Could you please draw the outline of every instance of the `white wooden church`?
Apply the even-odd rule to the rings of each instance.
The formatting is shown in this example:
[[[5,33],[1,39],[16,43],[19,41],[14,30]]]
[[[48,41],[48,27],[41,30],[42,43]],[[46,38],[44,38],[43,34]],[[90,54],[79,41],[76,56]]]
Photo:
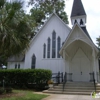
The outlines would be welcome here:
[[[56,13],[53,13],[43,26],[35,36],[30,43],[30,47],[29,48],[26,52],[25,55],[15,56],[8,59],[8,64],[7,68],[10,69],[29,69],[27,68],[34,69],[40,68],[43,69],[48,69],[52,70],[52,73],[63,72],[72,73],[72,80],[75,81],[90,81],[90,73],[94,72],[96,82],[98,79],[97,73],[99,73],[99,69],[98,56],[99,51],[98,49],[91,39],[86,28],[86,19],[87,15],[86,14],[82,3],[81,0],[74,0],[71,15],[71,22],[73,26],[72,29],[61,20]]]

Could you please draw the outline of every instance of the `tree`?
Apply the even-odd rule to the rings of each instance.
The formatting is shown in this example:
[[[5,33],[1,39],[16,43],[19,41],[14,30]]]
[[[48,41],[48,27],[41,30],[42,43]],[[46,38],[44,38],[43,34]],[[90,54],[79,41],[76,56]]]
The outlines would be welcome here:
[[[97,38],[96,39],[98,47],[99,50],[100,51],[100,40],[100,36]],[[99,53],[98,55],[99,57],[99,69],[100,67],[100,52]]]
[[[63,0],[30,0],[29,4],[33,5],[33,7],[30,12],[31,12],[31,16],[34,17],[35,21],[36,19],[36,23],[41,23],[42,20],[48,18],[48,16],[54,12],[67,24],[68,24],[68,18],[66,12],[64,11],[65,5],[65,1]]]
[[[44,24],[43,20],[46,20],[50,15],[51,14],[55,11],[60,18],[68,24],[67,14],[66,14],[64,10],[65,4],[64,0],[30,0],[29,5],[31,4],[34,7],[30,10],[30,14],[25,14],[24,10],[23,9],[23,2],[22,2],[19,0],[0,0],[0,45],[0,60],[1,62],[5,61],[8,57],[13,55],[17,55],[21,53],[24,53],[27,48],[28,48],[30,40],[35,34],[37,32],[36,29],[40,27],[40,26]],[[6,2],[9,1],[11,2]]]
[[[32,33],[31,30],[32,30],[30,26],[30,22],[28,20],[28,15],[25,14],[23,9],[22,8],[23,3],[21,1],[13,0],[9,2],[6,1],[8,0],[0,0],[0,54],[1,62],[4,58],[4,60],[10,56],[12,55],[16,55],[24,52],[26,48],[27,48],[30,41],[30,38],[29,38]]]
[[[100,35],[97,39],[96,37],[97,44],[99,49],[100,49]]]

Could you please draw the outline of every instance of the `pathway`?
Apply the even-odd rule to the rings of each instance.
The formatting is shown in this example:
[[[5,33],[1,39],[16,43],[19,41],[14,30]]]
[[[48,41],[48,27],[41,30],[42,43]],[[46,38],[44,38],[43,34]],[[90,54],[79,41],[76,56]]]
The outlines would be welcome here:
[[[41,100],[100,100],[100,98],[96,99],[94,99],[90,96],[92,95],[71,95],[57,94],[49,94],[41,92],[33,92],[39,94],[44,94],[49,95],[49,96]]]

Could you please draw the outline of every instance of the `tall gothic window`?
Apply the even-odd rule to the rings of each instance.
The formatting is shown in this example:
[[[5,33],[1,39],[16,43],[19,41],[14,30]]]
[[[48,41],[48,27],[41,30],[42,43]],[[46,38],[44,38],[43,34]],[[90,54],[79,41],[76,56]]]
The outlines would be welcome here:
[[[80,25],[83,25],[83,20],[81,18],[80,23]]]
[[[20,69],[20,64],[18,64],[18,69]]]
[[[36,60],[36,56],[33,54],[32,58],[31,69],[35,69]]]
[[[43,49],[43,58],[46,58],[46,44],[44,42]]]
[[[49,37],[47,41],[47,47],[48,45],[47,50],[47,58],[50,58],[50,46],[51,42],[50,44],[51,41]]]
[[[74,24],[78,23],[77,22],[77,20],[75,20]]]
[[[17,69],[17,64],[15,64],[15,69]]]
[[[59,36],[57,39],[57,57],[60,58],[60,54],[59,54],[61,43],[61,38]]]
[[[55,58],[56,56],[56,35],[55,31],[53,31],[52,36],[52,58]]]

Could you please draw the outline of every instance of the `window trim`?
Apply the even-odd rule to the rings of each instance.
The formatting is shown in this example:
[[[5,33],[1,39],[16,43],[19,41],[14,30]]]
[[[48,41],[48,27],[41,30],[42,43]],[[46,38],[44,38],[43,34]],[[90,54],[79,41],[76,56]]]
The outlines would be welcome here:
[[[15,64],[15,69],[17,69],[17,64]]]
[[[56,58],[56,33],[57,32],[53,31],[52,36],[52,58]],[[54,56],[54,54],[55,54],[55,55]]]
[[[34,53],[31,60],[31,69],[35,69],[36,65],[36,57]]]
[[[61,57],[59,53],[61,46],[61,40],[60,36],[58,36],[57,41],[57,58],[60,58]]]
[[[50,53],[51,45],[51,41],[50,36],[47,41],[47,58],[50,58]]]
[[[20,69],[20,64],[18,64],[18,69]]]
[[[46,44],[44,42],[43,49],[43,58],[46,58]]]

